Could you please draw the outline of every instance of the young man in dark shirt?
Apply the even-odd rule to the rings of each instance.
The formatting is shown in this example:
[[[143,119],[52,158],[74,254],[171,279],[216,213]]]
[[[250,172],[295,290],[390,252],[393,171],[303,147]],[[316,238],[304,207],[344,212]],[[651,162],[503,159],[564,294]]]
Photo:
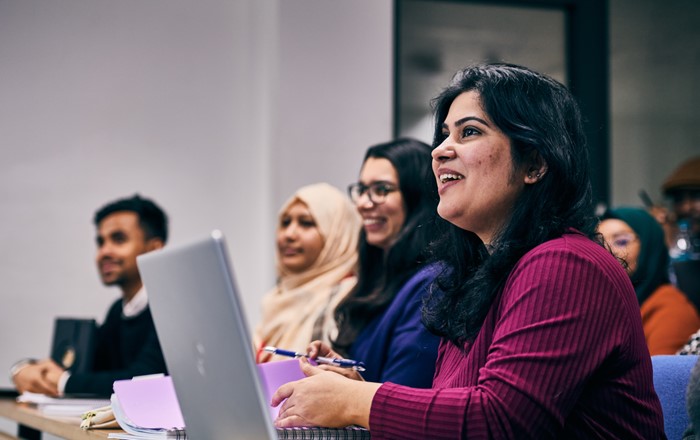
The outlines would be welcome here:
[[[136,196],[121,199],[106,205],[96,212],[94,222],[97,229],[96,243],[97,247],[96,262],[102,282],[108,286],[119,286],[123,296],[112,305],[103,323],[98,329],[92,371],[83,373],[70,373],[50,359],[21,361],[13,367],[12,378],[19,392],[27,391],[52,395],[82,393],[111,395],[113,381],[147,374],[166,373],[165,363],[158,340],[136,261],[138,255],[163,247],[167,239],[167,216],[153,201]]]

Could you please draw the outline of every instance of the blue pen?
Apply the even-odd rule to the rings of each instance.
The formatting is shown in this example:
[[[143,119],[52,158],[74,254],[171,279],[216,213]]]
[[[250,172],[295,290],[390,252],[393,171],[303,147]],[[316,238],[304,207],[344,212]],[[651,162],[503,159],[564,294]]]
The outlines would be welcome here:
[[[348,359],[338,359],[318,356],[315,360],[318,363],[323,364],[332,365],[344,368],[352,368],[360,372],[365,371],[365,363]],[[308,354],[287,350],[281,349],[271,346],[264,347],[264,351],[278,355],[296,358],[301,357],[309,358]]]

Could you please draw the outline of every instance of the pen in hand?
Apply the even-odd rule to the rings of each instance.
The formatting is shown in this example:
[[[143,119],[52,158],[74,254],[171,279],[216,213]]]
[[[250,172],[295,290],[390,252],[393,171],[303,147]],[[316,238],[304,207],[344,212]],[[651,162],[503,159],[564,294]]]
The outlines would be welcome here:
[[[351,368],[359,372],[365,371],[365,363],[347,359],[338,359],[318,356],[315,360],[317,363],[337,366],[343,368]],[[281,349],[271,346],[264,347],[264,351],[278,355],[296,358],[301,357],[309,358],[308,354],[287,350]]]

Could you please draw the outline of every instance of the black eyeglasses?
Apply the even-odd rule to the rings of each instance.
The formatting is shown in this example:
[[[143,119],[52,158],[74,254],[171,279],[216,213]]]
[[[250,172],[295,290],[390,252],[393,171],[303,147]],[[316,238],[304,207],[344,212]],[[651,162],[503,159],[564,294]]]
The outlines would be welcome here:
[[[375,205],[384,203],[388,194],[395,191],[399,191],[397,185],[388,182],[378,181],[379,182],[374,182],[368,185],[358,182],[348,185],[348,193],[352,201],[357,204],[362,196],[367,193],[370,201]]]

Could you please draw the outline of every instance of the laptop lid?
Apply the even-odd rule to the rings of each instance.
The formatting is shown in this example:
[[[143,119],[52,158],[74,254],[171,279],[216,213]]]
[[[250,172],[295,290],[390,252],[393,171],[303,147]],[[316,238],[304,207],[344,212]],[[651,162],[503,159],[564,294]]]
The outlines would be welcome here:
[[[151,311],[168,369],[173,381],[185,422],[188,438],[201,439],[235,438],[240,439],[276,439],[277,435],[262,388],[253,356],[253,350],[244,311],[234,280],[223,234],[215,230],[210,236],[192,243],[148,253],[137,257],[137,263],[148,294]]]

